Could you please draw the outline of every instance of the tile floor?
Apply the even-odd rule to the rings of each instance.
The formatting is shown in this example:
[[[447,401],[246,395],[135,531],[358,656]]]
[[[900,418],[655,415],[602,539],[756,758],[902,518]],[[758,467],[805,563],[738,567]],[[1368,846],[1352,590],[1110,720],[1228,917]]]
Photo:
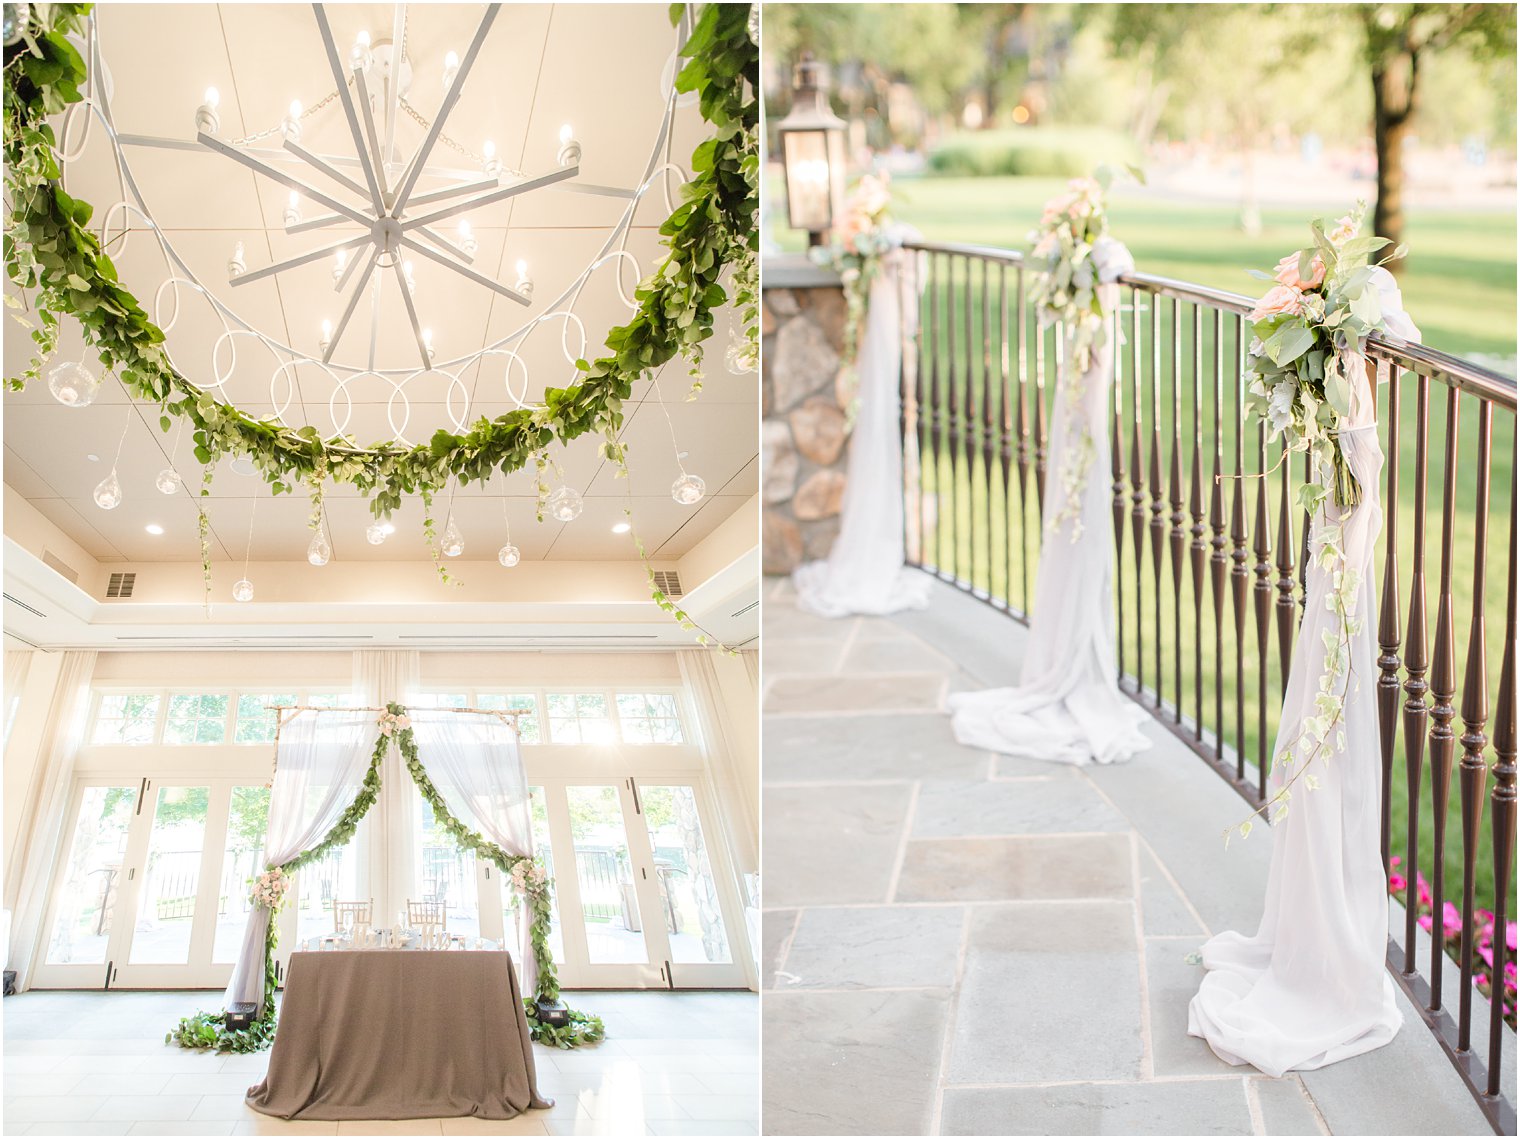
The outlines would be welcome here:
[[[1186,1030],[1186,1007],[1202,972],[1185,959],[1215,930],[1256,928],[1270,849],[1266,841],[1222,846],[1218,836],[1243,810],[1239,797],[1161,727],[1147,727],[1155,747],[1128,765],[1083,769],[996,756],[957,746],[941,708],[945,692],[1014,682],[1026,631],[980,602],[937,582],[930,610],[883,618],[825,621],[796,610],[787,582],[772,582],[766,592],[764,726],[764,1125],[767,1134],[1489,1134],[1481,1113],[1412,1008],[1404,1003],[1405,1028],[1389,1047],[1327,1069],[1276,1080],[1224,1064]]]
[[[242,1103],[245,1090],[263,1078],[268,1055],[227,1056],[190,1052],[163,1043],[163,1034],[173,1021],[209,999],[204,993],[93,993],[33,992],[4,999],[4,1134],[9,1135],[643,1135],[755,1135],[758,1130],[758,1000],[750,993],[567,993],[574,1006],[598,1012],[608,1024],[609,1038],[598,1047],[572,1052],[534,1048],[540,1087],[556,1106],[504,1122],[466,1118],[353,1122],[286,1122],[257,1114]]]

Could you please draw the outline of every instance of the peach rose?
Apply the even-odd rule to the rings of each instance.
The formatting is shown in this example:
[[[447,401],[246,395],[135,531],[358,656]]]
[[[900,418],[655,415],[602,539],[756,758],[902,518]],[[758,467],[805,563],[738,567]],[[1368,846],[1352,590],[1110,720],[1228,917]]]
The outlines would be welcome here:
[[[1263,296],[1249,316],[1252,322],[1259,321],[1269,316],[1280,314],[1297,314],[1302,311],[1301,293],[1296,289],[1284,283],[1276,286]]]
[[[1282,258],[1276,268],[1275,279],[1282,284],[1298,291],[1304,291],[1316,288],[1323,283],[1326,271],[1322,258],[1317,254],[1312,258],[1309,278],[1301,278],[1299,271],[1299,256],[1295,253]]]
[[[1358,228],[1355,216],[1351,214],[1347,214],[1338,220],[1336,229],[1329,235],[1329,239],[1333,245],[1339,248],[1355,236]]]

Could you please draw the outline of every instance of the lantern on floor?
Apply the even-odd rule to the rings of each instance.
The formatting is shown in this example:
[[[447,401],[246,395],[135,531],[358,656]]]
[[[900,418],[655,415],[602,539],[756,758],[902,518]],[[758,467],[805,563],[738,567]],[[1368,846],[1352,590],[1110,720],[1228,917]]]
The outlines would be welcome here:
[[[258,1006],[253,1003],[240,1002],[231,1004],[226,1011],[224,1019],[225,1027],[229,1030],[246,1030],[251,1028]]]
[[[818,245],[843,209],[845,176],[845,122],[832,112],[828,97],[828,74],[826,66],[805,55],[795,68],[792,110],[778,125],[785,174],[788,217],[791,227],[808,231],[810,245]]]

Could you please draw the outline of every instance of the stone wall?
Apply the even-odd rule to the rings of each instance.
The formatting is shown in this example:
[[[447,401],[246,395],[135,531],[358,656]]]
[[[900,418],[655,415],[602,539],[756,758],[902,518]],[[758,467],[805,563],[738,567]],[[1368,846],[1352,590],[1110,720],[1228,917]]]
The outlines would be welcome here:
[[[762,267],[763,293],[762,445],[763,571],[768,574],[788,574],[802,562],[826,557],[838,533],[847,462],[846,404],[841,361],[846,313],[845,300],[837,277],[796,256],[767,259]]]

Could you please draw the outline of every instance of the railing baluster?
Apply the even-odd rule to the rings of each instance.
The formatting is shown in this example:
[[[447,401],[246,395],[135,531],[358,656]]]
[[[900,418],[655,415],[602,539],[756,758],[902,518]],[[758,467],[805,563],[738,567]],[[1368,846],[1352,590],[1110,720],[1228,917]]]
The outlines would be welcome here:
[[[1503,1032],[1503,979],[1507,953],[1507,926],[1511,877],[1515,858],[1517,737],[1516,733],[1515,668],[1516,626],[1515,503],[1512,491],[1508,548],[1510,553],[1507,593],[1505,638],[1494,727],[1495,783],[1492,794],[1492,825],[1495,889],[1492,984],[1487,1094],[1496,1097],[1501,1092]]]
[[[1484,731],[1487,714],[1487,674],[1485,625],[1487,530],[1488,526],[1492,405],[1487,399],[1479,399],[1478,418],[1472,605],[1461,713],[1464,725],[1461,741],[1463,752],[1459,770],[1463,833],[1462,934],[1461,938],[1458,1049],[1465,1052],[1471,1049],[1472,978],[1475,949],[1475,873],[1481,829],[1486,768],[1483,753],[1488,741]]]
[[[1253,591],[1255,607],[1258,654],[1258,734],[1257,747],[1258,769],[1258,799],[1264,799],[1268,770],[1268,755],[1271,744],[1268,734],[1268,691],[1269,657],[1268,641],[1271,623],[1273,586],[1268,504],[1267,447],[1264,425],[1258,423],[1258,456],[1261,473],[1257,490],[1253,550],[1257,559],[1254,566],[1255,580]]]
[[[994,506],[993,501],[993,470],[996,422],[994,414],[997,388],[993,378],[992,319],[991,299],[990,264],[985,258],[982,262],[982,339],[983,353],[982,419],[983,426],[982,443],[983,487],[985,498],[986,589],[989,599],[996,598],[993,587],[995,560],[993,537]]]
[[[1223,627],[1225,594],[1228,575],[1227,534],[1223,492],[1223,368],[1224,336],[1223,313],[1215,308],[1213,325],[1214,345],[1213,375],[1214,409],[1213,423],[1214,447],[1209,516],[1212,533],[1210,563],[1214,624],[1215,759],[1222,762],[1225,736]]]
[[[957,580],[968,582],[975,588],[974,556],[976,537],[974,490],[974,474],[979,422],[977,418],[975,373],[977,357],[973,335],[973,294],[974,262],[968,254],[964,259],[964,285],[962,301],[963,329],[964,333],[963,406],[961,445],[965,483],[966,508],[965,567],[961,565],[961,546],[958,538],[956,549]]]
[[[932,391],[929,387],[929,371],[932,366],[932,349],[925,347],[932,337],[932,318],[929,309],[932,304],[931,290],[934,286],[931,254],[920,252],[913,262],[918,287],[915,296],[921,314],[916,334],[918,361],[916,376],[917,404],[915,411],[915,422],[918,445],[917,464],[918,486],[918,516],[919,526],[917,564],[922,567],[931,557],[928,551],[929,540],[927,479],[928,475],[929,417],[933,411]]]
[[[1173,582],[1173,638],[1175,722],[1181,724],[1184,691],[1183,674],[1182,601],[1183,569],[1187,537],[1182,484],[1181,438],[1182,404],[1182,303],[1174,299],[1172,307],[1171,389],[1173,398],[1172,439],[1169,468],[1170,524],[1169,543]]]
[[[1136,651],[1135,668],[1137,697],[1143,691],[1145,658],[1144,647],[1144,563],[1146,516],[1145,470],[1142,439],[1143,415],[1141,371],[1144,357],[1140,349],[1140,292],[1132,290],[1130,354],[1132,391],[1131,410],[1130,468],[1131,502],[1130,516],[1134,556],[1136,594],[1135,626],[1136,630]]]
[[[1042,532],[1043,518],[1043,507],[1046,479],[1046,411],[1045,392],[1047,373],[1046,332],[1036,323],[1036,385],[1032,392],[1032,437],[1036,496],[1035,528],[1037,535]]]
[[[1382,853],[1385,875],[1391,871],[1391,790],[1401,685],[1399,679],[1401,634],[1398,577],[1398,499],[1400,456],[1400,373],[1387,360],[1378,360],[1377,365],[1379,385],[1386,382],[1388,389],[1387,439],[1388,443],[1386,504],[1383,512],[1385,553],[1378,637],[1380,649],[1377,688],[1382,766],[1382,784],[1381,793]]]
[[[1027,516],[1027,484],[1030,461],[1030,442],[1026,407],[1029,377],[1027,347],[1028,323],[1026,310],[1024,270],[1021,265],[1017,278],[1017,312],[1018,362],[1017,397],[1015,408],[1016,458],[1018,489],[1019,537],[1019,559],[1021,571],[1022,604],[1021,611],[1027,619],[1030,612]]]
[[[1237,780],[1243,784],[1245,777],[1246,740],[1244,682],[1247,597],[1250,574],[1247,546],[1249,532],[1246,516],[1244,467],[1244,362],[1246,351],[1246,325],[1243,319],[1236,317],[1235,398],[1235,444],[1231,522],[1231,571],[1235,636],[1235,681],[1237,746]]]
[[[1297,614],[1295,591],[1297,583],[1294,574],[1294,555],[1295,549],[1292,518],[1292,466],[1285,442],[1281,462],[1281,482],[1277,542],[1277,565],[1278,571],[1276,609],[1279,663],[1281,672],[1280,683],[1285,693],[1288,679]]]
[[[1110,434],[1111,491],[1112,495],[1111,511],[1115,545],[1115,556],[1116,640],[1118,674],[1121,680],[1125,673],[1125,646],[1126,636],[1124,594],[1125,473],[1123,451],[1123,384],[1122,361],[1119,342],[1122,317],[1116,312],[1104,333],[1110,339],[1113,356],[1112,391],[1112,424]]]
[[[1432,1010],[1441,1008],[1444,943],[1442,929],[1445,895],[1445,835],[1455,739],[1451,723],[1456,713],[1452,703],[1456,684],[1456,670],[1451,589],[1459,413],[1458,390],[1449,386],[1448,391],[1443,486],[1440,574],[1432,679],[1434,703],[1431,710],[1430,755],[1433,820],[1432,929],[1430,990]]]
[[[929,516],[932,501],[932,565],[936,575],[943,576],[942,534],[944,523],[945,488],[940,460],[944,418],[944,403],[941,379],[941,321],[940,274],[937,267],[938,255],[931,252],[928,256],[928,287],[930,312],[929,351],[930,373],[928,380],[930,394],[929,413],[926,417],[932,460],[929,466],[933,479],[932,499],[926,495],[925,510],[925,530],[929,533]]]
[[[1428,666],[1426,641],[1424,547],[1427,490],[1429,378],[1419,373],[1416,377],[1416,417],[1417,421],[1413,564],[1410,605],[1406,626],[1404,704],[1401,718],[1404,734],[1408,807],[1406,918],[1404,973],[1415,973],[1417,914],[1418,843],[1421,780],[1428,710],[1425,699],[1428,686],[1424,676]]]
[[[1152,308],[1152,408],[1150,470],[1150,525],[1153,577],[1156,601],[1154,619],[1156,681],[1155,686],[1156,708],[1161,709],[1163,697],[1163,634],[1162,576],[1165,552],[1166,523],[1165,519],[1166,503],[1162,481],[1161,428],[1161,371],[1162,347],[1160,317],[1160,297],[1155,297]]]
[[[1011,488],[1010,475],[1012,451],[1010,401],[1012,397],[1011,384],[1017,382],[1010,372],[1009,321],[1007,277],[1007,265],[1001,265],[999,271],[999,332],[1001,377],[999,443],[1000,477],[1004,550],[1005,609],[1012,610],[1014,593],[1013,580]],[[1021,275],[1022,270],[1016,270],[1016,274]]]
[[[1195,740],[1202,741],[1205,718],[1203,707],[1203,625],[1204,575],[1209,546],[1206,540],[1205,509],[1203,494],[1202,424],[1204,403],[1203,388],[1203,327],[1201,307],[1195,304],[1192,308],[1194,342],[1193,369],[1193,445],[1190,480],[1190,509],[1193,521],[1191,529],[1191,577],[1193,597],[1193,629],[1195,673]]]

